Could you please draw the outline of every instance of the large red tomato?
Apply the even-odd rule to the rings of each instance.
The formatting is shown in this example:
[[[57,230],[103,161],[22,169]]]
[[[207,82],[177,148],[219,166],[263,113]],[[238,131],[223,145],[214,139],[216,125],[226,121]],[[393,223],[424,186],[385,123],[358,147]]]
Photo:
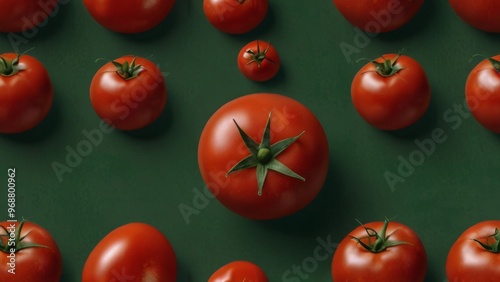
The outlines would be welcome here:
[[[415,232],[407,226],[400,223],[386,221],[382,222],[372,222],[358,227],[342,240],[335,251],[332,263],[332,277],[335,282],[342,281],[399,282],[423,282],[427,271],[427,256],[423,245]]]
[[[327,138],[322,126],[314,114],[298,101],[279,94],[259,93],[242,96],[224,105],[211,116],[204,128],[199,141],[198,158],[201,174],[208,188],[225,207],[242,216],[253,219],[274,219],[289,215],[302,209],[312,201],[323,186],[327,174],[329,159],[329,151]]]
[[[467,229],[454,243],[449,252],[446,263],[446,269],[447,277],[450,282],[460,281],[461,282],[481,282],[500,281],[500,235],[499,231],[500,227],[500,220],[492,220],[478,223]]]
[[[401,27],[413,18],[420,9],[424,1],[425,0],[381,0],[377,1],[369,0],[333,0],[333,2],[341,14],[353,25],[368,32],[375,33],[387,32],[395,30]]]
[[[124,56],[106,64],[98,70],[92,80],[90,88],[90,97],[92,105],[94,109],[100,118],[117,128],[123,130],[134,130],[142,128],[154,122],[161,114],[165,106],[167,99],[167,90],[165,81],[160,70],[154,63],[147,59],[139,57],[128,56]]]
[[[478,29],[489,32],[500,33],[500,21],[497,12],[500,8],[500,2],[496,0],[484,0],[480,1],[460,0],[449,0],[450,5],[460,18],[472,26]]]
[[[377,128],[385,130],[395,130],[404,128],[418,121],[425,113],[429,105],[431,96],[430,84],[424,71],[420,64],[415,60],[405,55],[395,54],[387,54],[367,64],[358,71],[353,80],[351,88],[352,101],[357,111],[365,121]]]
[[[465,94],[468,105],[471,112],[477,121],[486,128],[496,133],[500,133],[500,54],[491,58],[483,60],[470,72],[466,83]]]
[[[109,282],[118,281],[141,282],[149,281],[168,282],[175,282],[177,274],[177,264],[174,250],[166,237],[158,230],[150,225],[142,223],[130,223],[117,228],[104,237],[96,246],[89,255],[83,269],[82,282]]]
[[[204,12],[208,20],[214,27],[223,32],[231,34],[242,34],[248,32],[258,26],[264,19],[268,10],[268,0],[203,0],[203,6]]]
[[[35,281],[40,282],[59,282],[62,274],[62,259],[60,251],[55,241],[47,230],[40,226],[32,222],[26,221],[20,222],[0,222],[0,281],[5,282]]]
[[[22,32],[30,30],[43,23],[44,23],[56,8],[58,4],[58,0],[2,0],[0,3],[0,32]]]
[[[128,0],[124,2],[121,0],[83,0],[84,3],[91,16],[101,25],[113,31],[124,33],[137,33],[144,32],[156,26],[164,20],[170,12],[174,5],[175,0]]]
[[[208,280],[208,282],[247,282],[268,282],[268,278],[264,272],[260,267],[253,263],[246,261],[234,261],[223,266],[213,273],[211,277]]]
[[[7,53],[0,55],[0,133],[19,133],[33,128],[41,122],[47,115],[52,105],[54,92],[50,77],[47,71],[40,61],[31,56],[11,53]]]

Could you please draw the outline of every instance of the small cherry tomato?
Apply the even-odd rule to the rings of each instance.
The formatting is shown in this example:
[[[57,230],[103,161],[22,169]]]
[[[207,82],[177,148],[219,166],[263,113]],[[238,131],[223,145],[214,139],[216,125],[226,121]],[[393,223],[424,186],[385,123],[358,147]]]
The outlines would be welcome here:
[[[135,130],[145,127],[155,121],[161,114],[165,106],[167,99],[167,91],[165,81],[159,68],[152,62],[144,58],[129,56],[124,56],[114,61],[109,62],[99,69],[93,78],[90,87],[90,97],[93,108],[100,118],[116,128],[123,130]]]
[[[208,20],[214,27],[223,32],[231,34],[242,34],[248,32],[258,26],[264,19],[268,10],[268,0],[203,0],[203,6],[204,12]]]
[[[277,51],[271,44],[263,42],[259,40],[255,40],[244,46],[239,52],[237,61],[239,70],[249,79],[260,82],[269,80],[277,74],[281,64],[280,58]]]

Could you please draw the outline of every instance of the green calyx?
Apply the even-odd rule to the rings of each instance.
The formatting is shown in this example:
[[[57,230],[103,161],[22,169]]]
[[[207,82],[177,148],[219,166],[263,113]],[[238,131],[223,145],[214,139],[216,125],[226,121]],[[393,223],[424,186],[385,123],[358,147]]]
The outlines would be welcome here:
[[[409,243],[395,240],[390,240],[391,234],[387,235],[387,228],[390,220],[386,218],[383,225],[382,229],[378,232],[371,228],[364,227],[365,231],[366,231],[367,235],[366,237],[358,238],[350,236],[352,239],[356,241],[366,250],[373,253],[379,253],[384,251],[388,248]],[[364,242],[367,241],[367,243]]]
[[[10,76],[14,75],[20,71],[18,67],[20,56],[23,54],[17,54],[16,58],[11,61],[4,58],[0,56],[0,75],[3,76]]]
[[[385,60],[382,62],[372,61],[372,62],[375,66],[376,70],[378,74],[384,77],[389,77],[394,75],[402,69],[402,68],[396,65],[398,60],[401,56],[402,55],[402,51],[400,51],[395,59],[392,61],[389,59],[382,58]]]
[[[303,132],[296,136],[279,141],[271,145],[270,142],[270,137],[271,131],[270,126],[271,114],[270,112],[262,139],[260,144],[259,144],[249,137],[239,126],[235,120],[233,120],[245,145],[250,152],[250,154],[239,162],[227,172],[226,176],[234,172],[250,168],[256,167],[256,174],[258,186],[258,195],[261,196],[268,171],[269,169],[290,177],[305,181],[303,177],[294,172],[275,158],[296,141],[305,132]]]
[[[500,73],[500,61],[497,60],[490,57],[490,58],[487,59],[491,62],[491,63],[493,67],[496,71]]]
[[[479,244],[486,250],[489,252],[497,254],[500,253],[500,234],[498,228],[495,228],[495,233],[487,237],[485,243],[482,242],[477,239],[471,239],[473,240]]]
[[[115,61],[112,61],[113,65],[116,67],[118,75],[127,80],[129,80],[137,77],[142,70],[142,66],[141,65],[137,65],[135,64],[136,58],[135,56],[134,58],[130,63],[126,61],[123,63],[119,63]]]
[[[270,47],[270,43],[263,51],[261,51],[259,43],[259,41],[257,41],[257,49],[256,51],[251,49],[246,50],[244,55],[249,61],[245,64],[248,65],[253,63],[257,63],[258,67],[260,67],[263,61],[266,60],[273,64],[275,64],[272,60],[268,59],[266,55]]]
[[[14,232],[8,228],[0,225],[1,229],[6,233],[0,235],[0,251],[4,253],[8,253],[17,252],[24,249],[39,247],[44,248],[49,248],[46,246],[30,242],[25,242],[23,241],[29,233],[28,233],[23,236],[21,234],[24,224],[24,220],[20,222],[19,226],[16,227]]]

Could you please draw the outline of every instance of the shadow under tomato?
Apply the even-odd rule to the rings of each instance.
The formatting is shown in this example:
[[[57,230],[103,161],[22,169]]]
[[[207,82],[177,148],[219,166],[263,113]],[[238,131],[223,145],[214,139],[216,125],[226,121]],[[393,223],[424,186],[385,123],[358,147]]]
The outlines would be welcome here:
[[[53,104],[49,112],[43,121],[34,128],[30,130],[23,132],[15,134],[4,134],[0,135],[4,138],[15,142],[30,143],[39,142],[50,136],[54,131],[56,131],[60,124],[60,119],[61,115],[59,102],[57,98],[57,94],[55,94]]]

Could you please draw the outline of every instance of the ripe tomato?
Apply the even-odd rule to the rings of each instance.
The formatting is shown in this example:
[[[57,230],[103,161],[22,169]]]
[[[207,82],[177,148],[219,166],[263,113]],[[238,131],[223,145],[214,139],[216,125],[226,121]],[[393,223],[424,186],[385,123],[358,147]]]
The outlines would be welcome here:
[[[231,34],[242,34],[248,32],[258,26],[264,19],[268,10],[268,0],[203,0],[203,6],[204,12],[208,20],[214,27],[223,32]]]
[[[40,61],[31,56],[11,53],[0,54],[0,133],[19,133],[33,128],[41,122],[47,115],[52,105],[54,92],[53,88],[49,75],[47,71]]]
[[[326,177],[329,159],[329,150],[326,135],[320,123],[311,111],[297,101],[279,94],[259,93],[243,96],[227,103],[214,113],[205,125],[199,141],[198,160],[201,174],[208,188],[225,207],[242,216],[253,219],[274,219],[289,215],[302,209],[312,201],[321,189]]]
[[[92,105],[94,109],[100,118],[119,129],[124,130],[133,130],[142,128],[154,122],[161,114],[165,106],[167,99],[167,91],[165,81],[159,68],[153,63],[145,58],[129,56],[124,56],[114,61],[109,62],[99,69],[92,80],[90,88],[90,97]]]
[[[377,33],[393,31],[401,27],[413,18],[420,9],[424,1],[425,0],[383,0],[379,1],[367,0],[359,0],[355,1],[349,0],[333,0],[334,4],[342,15],[353,25],[365,31],[377,34]]]
[[[334,254],[332,265],[332,276],[334,281],[364,281],[383,282],[387,281],[396,282],[423,282],[427,271],[427,256],[423,245],[415,232],[408,227],[400,223],[385,221],[383,222],[374,222],[362,225],[353,230],[349,235],[342,240]]]
[[[121,0],[83,0],[84,3],[91,16],[101,25],[113,31],[123,33],[138,33],[147,31],[156,26],[164,20],[170,12],[174,5],[175,0],[130,0],[126,2],[126,6]]]
[[[500,281],[500,269],[498,266],[500,262],[500,220],[492,220],[478,223],[467,229],[454,243],[449,252],[446,263],[446,269],[447,277],[450,282],[454,281],[467,282],[479,282]]]
[[[39,0],[35,1],[31,0],[2,0],[0,3],[0,32],[22,32],[33,29],[38,25],[43,23],[56,8],[58,4],[58,0]]]
[[[471,71],[466,82],[465,93],[467,103],[471,112],[477,121],[486,128],[496,133],[500,133],[500,54],[491,58],[483,60]]]
[[[491,11],[498,11],[500,8],[500,2],[493,0],[484,0],[480,2],[471,1],[463,0],[448,0],[451,6],[461,19],[476,28],[484,31],[489,32],[500,33],[500,22],[498,19],[497,14]]]
[[[223,266],[213,273],[207,282],[229,282],[227,281],[236,282],[268,282],[268,278],[264,272],[260,267],[253,263],[246,261],[234,261]]]
[[[256,40],[244,46],[239,52],[237,60],[239,70],[248,78],[255,81],[266,81],[274,77],[277,73],[281,65],[280,58],[277,51],[271,44]]]
[[[0,281],[5,282],[33,281],[42,282],[59,282],[62,275],[62,259],[60,251],[55,241],[47,230],[40,226],[32,222],[26,221],[20,222],[0,222]]]
[[[385,130],[395,130],[404,128],[416,122],[425,114],[430,102],[431,92],[429,83],[426,75],[423,69],[419,63],[413,59],[407,56],[399,54],[389,54],[383,56],[361,68],[354,78],[351,87],[351,95],[354,106],[357,111],[366,122],[377,128]]]
[[[158,230],[150,225],[142,223],[130,223],[117,228],[104,237],[96,246],[89,255],[83,269],[82,282],[105,282],[122,281],[139,282],[150,281],[175,282],[177,274],[177,265],[175,253],[168,239]]]

